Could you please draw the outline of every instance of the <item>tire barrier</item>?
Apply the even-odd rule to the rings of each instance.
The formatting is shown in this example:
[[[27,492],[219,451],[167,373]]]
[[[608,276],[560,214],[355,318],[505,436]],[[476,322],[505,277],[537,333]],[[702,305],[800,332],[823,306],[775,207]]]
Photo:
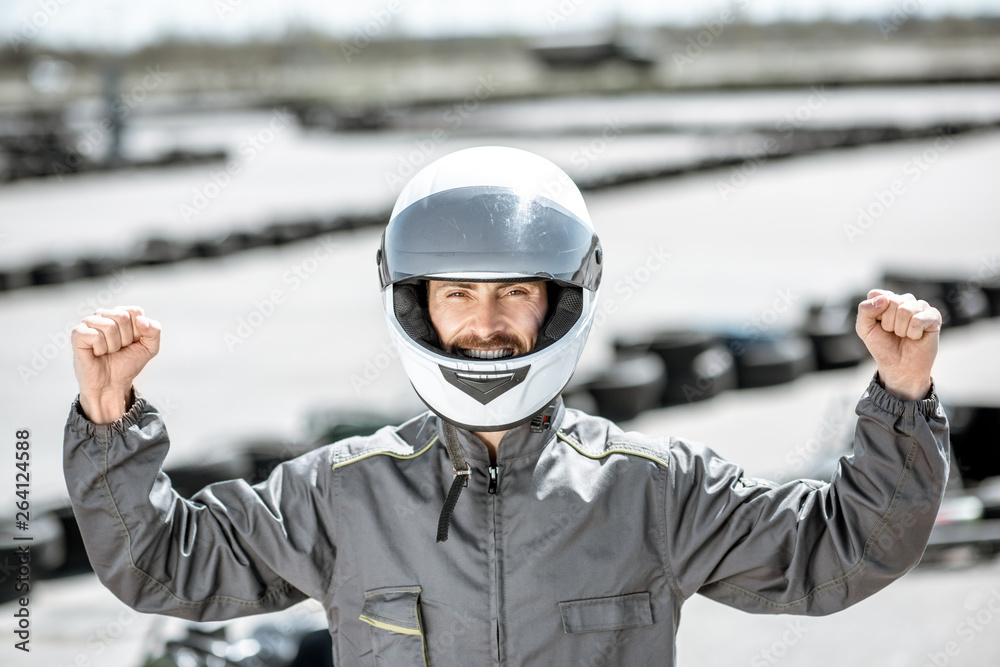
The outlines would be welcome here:
[[[594,407],[593,413],[613,421],[624,421],[632,419],[641,413],[659,406],[662,392],[667,379],[666,365],[658,355],[647,353],[627,353],[620,356],[605,370],[575,388],[576,392],[585,392],[592,398]]]
[[[980,288],[986,298],[989,305],[989,317],[1000,317],[1000,278],[995,277],[982,283]]]
[[[805,324],[801,327],[801,333],[809,338],[812,344],[817,371],[830,370],[856,366],[871,357],[863,342],[856,333],[856,304],[864,300],[864,294],[845,302],[812,304],[809,308]]]
[[[968,550],[980,558],[989,559],[1000,553],[1000,449],[996,446],[1000,441],[1000,405],[988,405],[945,402],[943,406],[949,420],[952,451],[952,466],[945,497],[927,547],[928,562],[944,560],[947,552],[956,548]]]
[[[52,511],[51,515],[60,523],[62,530],[65,557],[63,563],[57,568],[51,571],[49,576],[56,577],[66,576],[93,571],[90,563],[79,527],[71,506],[63,506]]]
[[[770,386],[790,382],[816,368],[812,342],[807,338],[796,334],[748,335],[727,334],[725,338],[726,344],[735,357],[739,388],[752,388]]]
[[[945,409],[949,419],[951,444],[956,463],[956,471],[960,476],[963,487],[967,489],[975,487],[989,480],[1000,480],[1000,406],[960,404],[947,404]],[[991,509],[995,515],[989,518],[1000,518],[1000,502]]]
[[[277,246],[303,241],[326,234],[384,225],[390,214],[386,212],[335,216],[327,221],[316,219],[296,220],[270,224],[260,229],[235,231],[226,234],[197,239],[179,239],[156,236],[145,239],[121,256],[81,257],[69,262],[45,260],[29,266],[0,269],[0,291],[9,291],[31,287],[58,284],[104,276],[126,267],[146,267],[177,263],[192,260],[212,259],[255,248]]]
[[[33,510],[30,521],[31,542],[15,539],[25,535],[15,533],[15,517],[9,514],[0,519],[0,592],[0,603],[6,602],[27,596],[25,585],[36,579],[58,569],[65,561],[64,537],[61,523],[51,514],[44,513],[36,514]],[[29,560],[25,560],[23,548],[27,545],[31,547]]]
[[[182,261],[193,258],[214,258],[257,247],[282,245],[328,233],[385,224],[389,217],[388,210],[372,214],[356,214],[340,215],[327,221],[305,220],[278,221],[258,231],[240,230],[225,236],[202,239],[171,240],[154,237],[147,240],[131,253],[113,260],[119,266],[148,266]],[[794,133],[754,130],[774,149],[768,151],[768,159],[772,160],[823,150],[958,134],[1000,126],[999,122],[957,123],[903,128],[888,126],[837,128],[797,128]],[[593,172],[576,177],[576,181],[581,190],[591,191],[645,181],[682,176],[686,174],[741,165],[748,159],[744,154],[729,156],[700,158],[687,163],[625,169],[610,173]],[[124,166],[133,168],[158,167],[224,160],[228,157],[224,151],[196,152],[177,150],[152,160],[110,165],[77,165],[77,170],[107,170]],[[26,283],[18,268],[0,272],[0,291],[59,282],[59,271],[52,271],[48,260],[37,265],[25,267],[29,275]],[[297,112],[302,123],[307,126],[311,114],[322,113],[315,107]],[[24,142],[24,135],[0,136],[0,155],[5,142]],[[109,274],[114,268],[104,272],[73,277],[66,273],[65,282],[81,277]],[[336,113],[330,111],[329,117],[336,118]],[[393,115],[393,109],[385,114]]]
[[[939,309],[942,314],[944,327],[966,326],[976,320],[991,316],[991,305],[986,293],[982,290],[982,282],[974,278],[965,278],[958,276],[937,276],[891,271],[883,274],[883,283],[886,288],[898,293],[910,293],[919,296],[931,305]]]
[[[709,332],[692,330],[666,330],[643,337],[623,338],[615,341],[615,349],[620,353],[653,353],[661,358],[666,368],[666,381],[661,392],[659,406],[666,406],[706,399],[737,386],[737,373],[732,354],[724,347],[719,337]]]

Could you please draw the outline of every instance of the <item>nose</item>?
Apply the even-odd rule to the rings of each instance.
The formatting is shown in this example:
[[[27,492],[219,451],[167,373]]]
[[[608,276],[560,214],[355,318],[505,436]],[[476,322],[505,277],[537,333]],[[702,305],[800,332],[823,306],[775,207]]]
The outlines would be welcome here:
[[[491,295],[484,298],[478,299],[475,305],[470,324],[472,331],[481,338],[486,339],[497,333],[505,330],[504,324],[497,299]]]

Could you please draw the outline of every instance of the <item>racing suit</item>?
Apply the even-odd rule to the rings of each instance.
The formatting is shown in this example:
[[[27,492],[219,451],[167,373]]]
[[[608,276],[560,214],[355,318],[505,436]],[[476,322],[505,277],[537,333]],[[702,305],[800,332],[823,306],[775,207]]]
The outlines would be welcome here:
[[[198,620],[217,620],[282,609],[310,596],[322,602],[328,617],[336,665],[673,665],[681,604],[696,593],[749,612],[825,615],[868,597],[912,568],[922,555],[944,491],[949,462],[947,421],[936,397],[904,403],[873,381],[859,402],[853,457],[843,459],[831,483],[798,480],[780,485],[744,477],[742,470],[696,442],[624,432],[611,422],[558,405],[550,430],[535,433],[526,425],[510,430],[501,441],[495,467],[477,436],[459,429],[459,439],[473,472],[452,516],[450,540],[435,544],[436,525],[453,473],[434,414],[426,413],[402,425],[329,445],[278,466],[266,481],[253,486],[239,479],[210,485],[188,500],[178,496],[160,467],[169,447],[166,430],[157,410],[140,396],[115,425],[94,425],[73,405],[65,432],[65,476],[94,571],[108,588],[134,609]]]

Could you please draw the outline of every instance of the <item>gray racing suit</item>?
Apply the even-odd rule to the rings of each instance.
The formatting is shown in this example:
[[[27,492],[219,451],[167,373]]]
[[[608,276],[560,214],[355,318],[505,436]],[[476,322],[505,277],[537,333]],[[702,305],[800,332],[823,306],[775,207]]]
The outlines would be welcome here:
[[[453,513],[449,541],[435,544],[436,525],[452,479],[452,468],[441,440],[439,419],[428,412],[402,425],[326,446],[277,467],[264,483],[229,481],[210,485],[188,500],[178,496],[160,469],[169,441],[159,413],[141,397],[114,425],[93,425],[74,403],[65,432],[65,476],[94,571],[108,588],[134,609],[198,620],[216,620],[281,609],[312,596],[327,609],[336,665],[672,665],[681,604],[696,593],[753,613],[829,614],[860,601],[907,572],[921,557],[944,491],[949,462],[947,421],[936,397],[903,403],[873,382],[860,400],[853,458],[844,459],[831,483],[798,481],[777,485],[745,477],[741,469],[694,442],[622,431],[612,423],[559,405],[550,429],[536,434],[526,425],[510,430],[501,442],[496,466],[474,434],[459,430],[460,441],[473,473]]]

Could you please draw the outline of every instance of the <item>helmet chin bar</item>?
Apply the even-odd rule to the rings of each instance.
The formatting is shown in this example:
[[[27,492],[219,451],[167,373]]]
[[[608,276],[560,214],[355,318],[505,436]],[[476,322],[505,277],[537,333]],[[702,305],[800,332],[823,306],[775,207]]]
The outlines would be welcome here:
[[[461,429],[473,432],[493,432],[506,431],[531,422],[533,432],[541,432],[548,429],[551,424],[551,419],[555,411],[555,404],[562,392],[561,390],[541,408],[533,413],[510,423],[495,425],[479,425],[467,424],[443,414],[432,406],[413,386],[418,397],[427,407],[433,413],[441,420]]]
[[[441,365],[438,366],[445,380],[482,404],[485,405],[523,381],[531,367],[530,364],[521,368],[508,371],[499,371],[453,370]]]

